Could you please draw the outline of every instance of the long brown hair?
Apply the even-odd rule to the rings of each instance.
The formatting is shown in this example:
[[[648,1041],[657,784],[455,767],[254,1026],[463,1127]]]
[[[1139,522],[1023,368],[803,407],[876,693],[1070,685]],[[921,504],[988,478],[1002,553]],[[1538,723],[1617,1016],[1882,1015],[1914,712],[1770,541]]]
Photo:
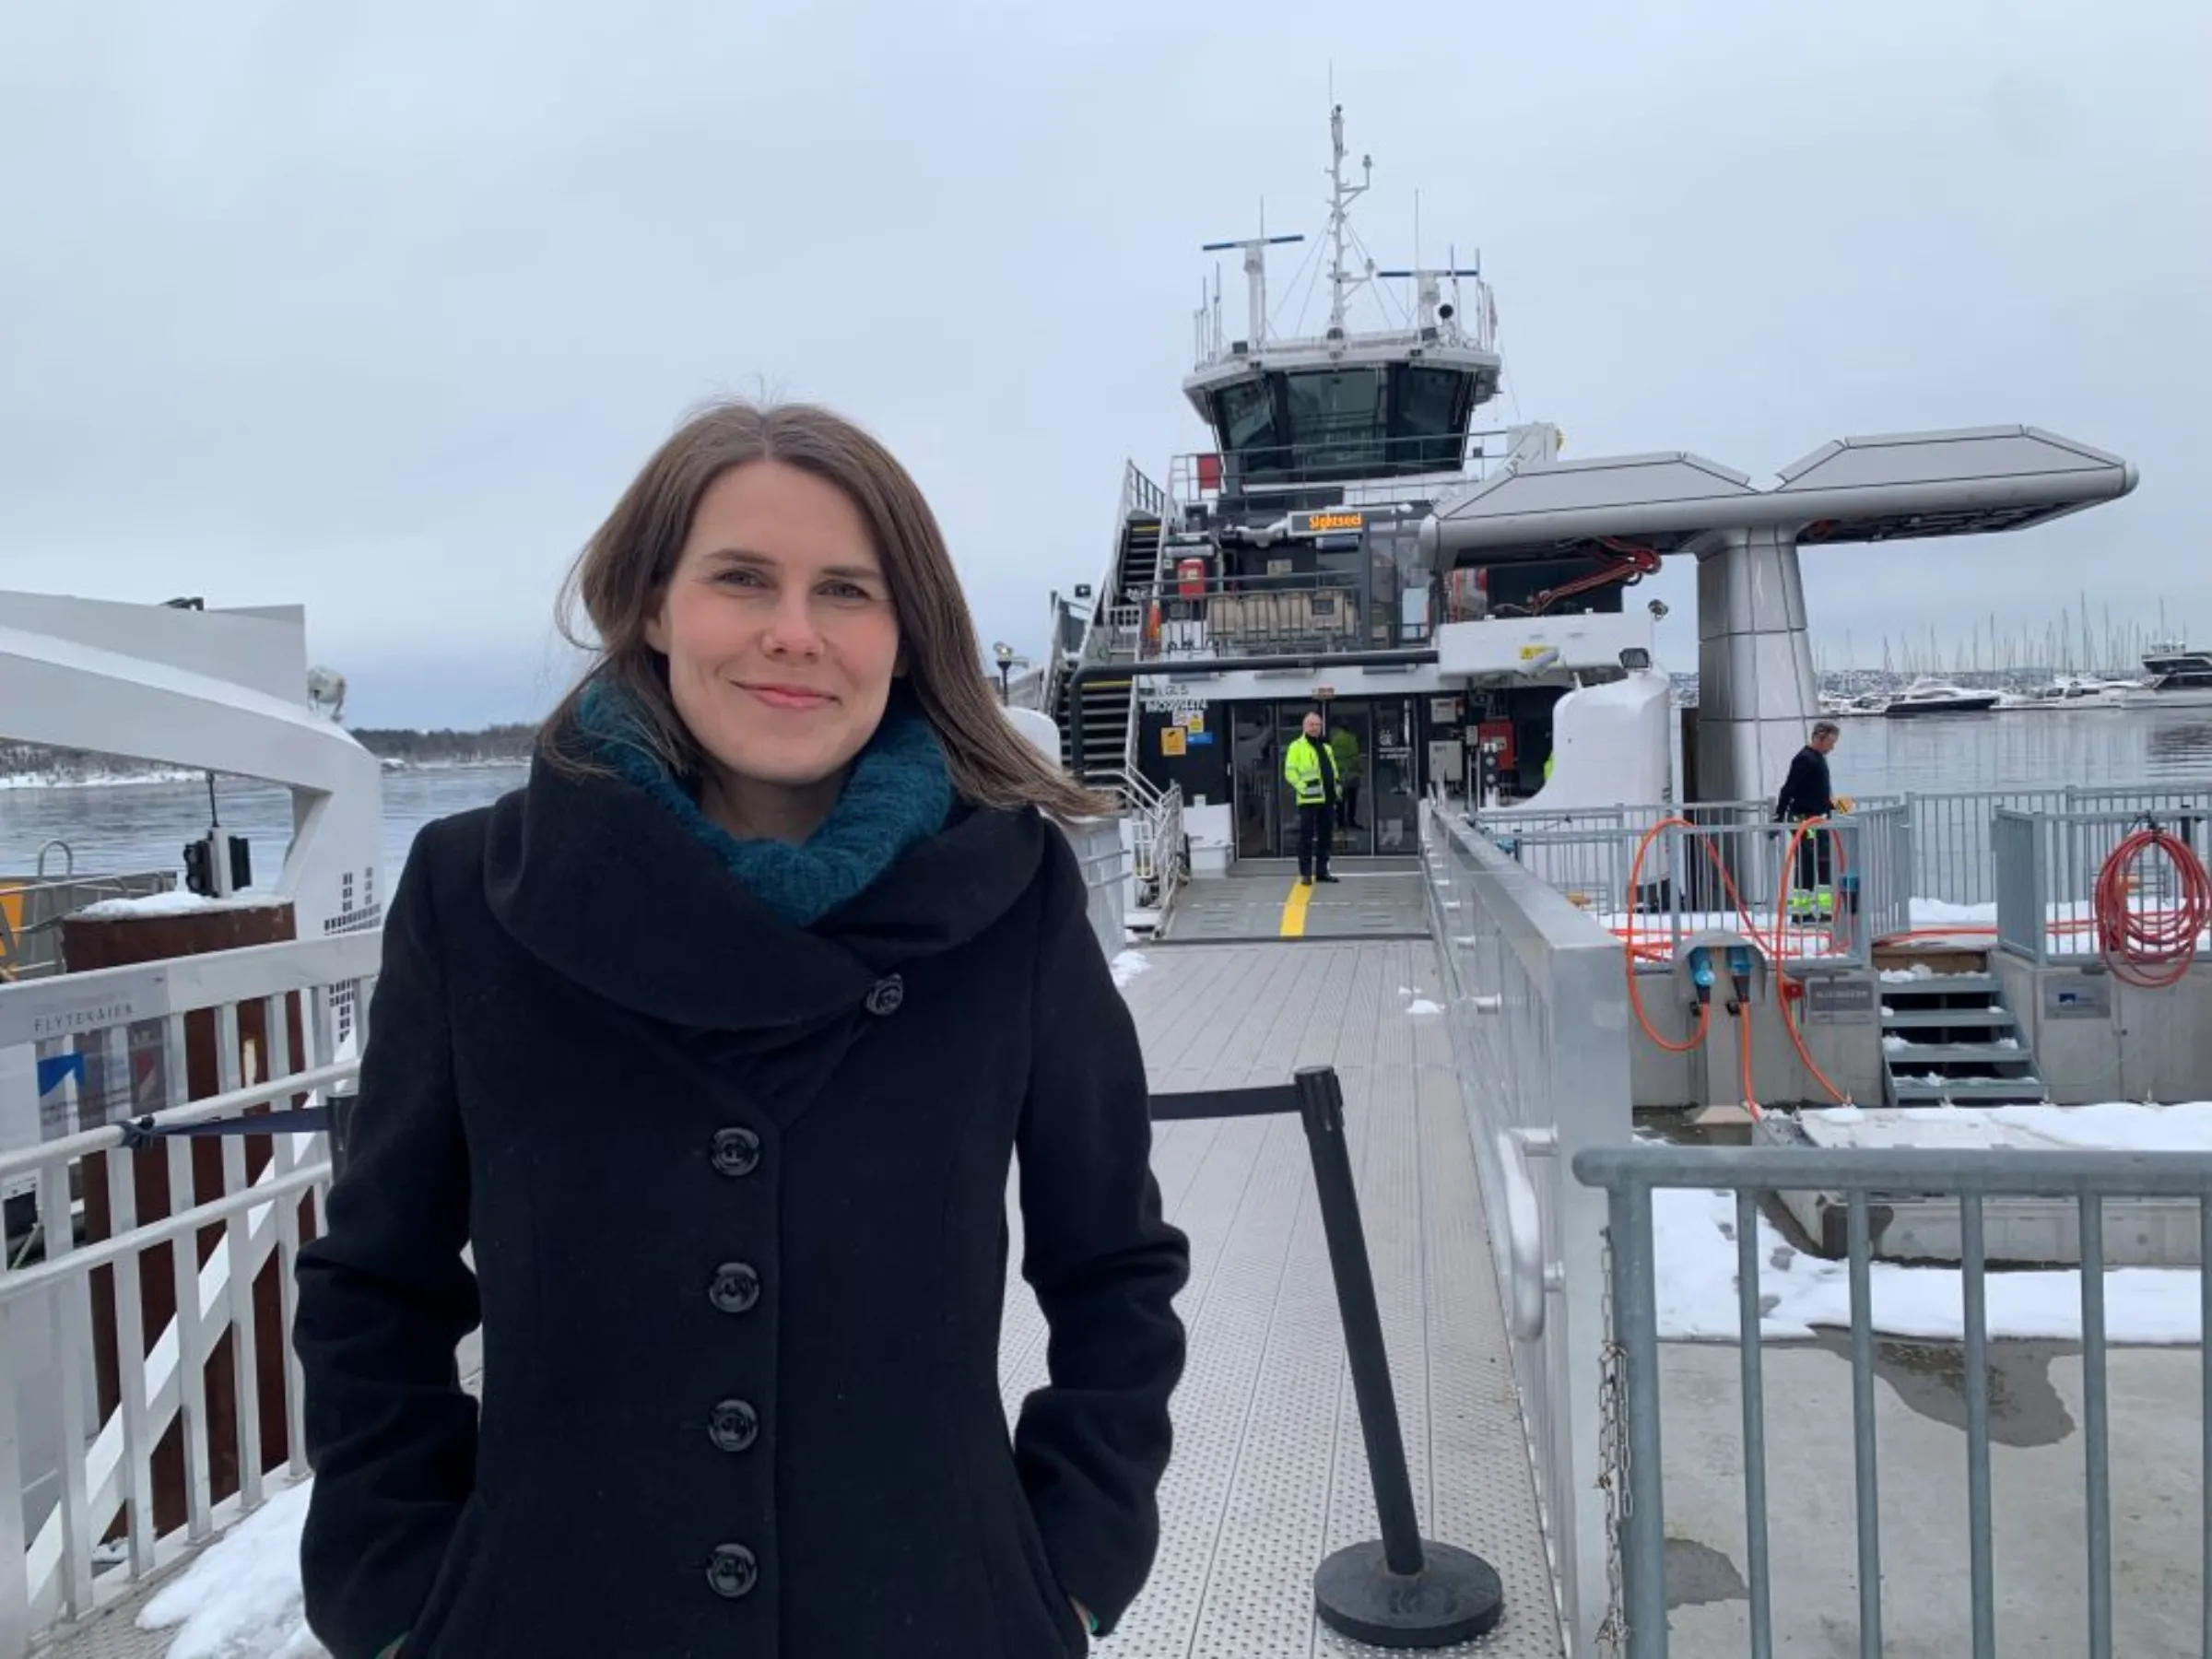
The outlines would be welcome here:
[[[569,772],[598,770],[563,736],[573,729],[578,702],[592,682],[606,681],[625,693],[657,759],[680,779],[702,776],[707,757],[677,712],[667,686],[665,662],[645,639],[645,625],[660,605],[703,495],[733,467],[771,459],[820,477],[850,498],[869,527],[901,632],[907,687],[945,747],[955,793],[981,807],[1035,806],[1064,822],[1112,811],[1111,804],[1060,771],[1007,720],[984,674],[974,627],[936,518],[913,478],[883,444],[846,418],[818,406],[716,403],[696,413],[660,446],[581,552],[563,587],[559,619],[564,638],[594,654],[593,665],[544,724],[539,744],[548,762]],[[589,625],[590,637],[576,624],[579,611]]]

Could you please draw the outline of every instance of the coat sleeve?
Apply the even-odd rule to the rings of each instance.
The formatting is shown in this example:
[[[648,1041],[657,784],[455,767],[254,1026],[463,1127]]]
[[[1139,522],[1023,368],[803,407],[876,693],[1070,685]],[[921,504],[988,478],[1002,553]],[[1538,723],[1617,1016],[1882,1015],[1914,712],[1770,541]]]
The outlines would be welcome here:
[[[370,1659],[406,1631],[426,1601],[475,1480],[477,1406],[459,1383],[456,1346],[479,1322],[476,1281],[461,1255],[468,1236],[469,1175],[453,1086],[448,1006],[431,895],[433,829],[425,830],[394,891],[385,927],[346,1171],[330,1190],[323,1234],[300,1253],[294,1343],[303,1370],[305,1441],[314,1477],[300,1556],[308,1623],[336,1659]]]
[[[1184,1367],[1185,1332],[1171,1304],[1190,1274],[1187,1239],[1163,1218],[1161,1193],[1150,1168],[1149,1092],[1136,1029],[1088,923],[1080,868],[1064,838],[1053,832],[1046,878],[1046,910],[1033,1010],[1031,1079],[1018,1139],[1025,1252],[1023,1269],[1049,1324],[1048,1384],[1024,1401],[1015,1433],[1016,1461],[1053,1569],[1065,1591],[1084,1603],[1103,1635],[1111,1632],[1148,1576],[1159,1542],[1158,1488],[1171,1448],[1169,1400]]]

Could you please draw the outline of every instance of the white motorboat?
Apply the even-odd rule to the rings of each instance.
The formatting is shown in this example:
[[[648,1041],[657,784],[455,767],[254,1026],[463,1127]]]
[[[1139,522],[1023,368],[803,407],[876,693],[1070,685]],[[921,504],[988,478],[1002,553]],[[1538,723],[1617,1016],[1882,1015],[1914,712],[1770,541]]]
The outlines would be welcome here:
[[[1994,690],[1971,689],[1949,683],[1924,680],[1915,682],[1886,704],[1882,712],[1891,718],[1944,714],[1988,713],[1999,704],[1999,694]]]

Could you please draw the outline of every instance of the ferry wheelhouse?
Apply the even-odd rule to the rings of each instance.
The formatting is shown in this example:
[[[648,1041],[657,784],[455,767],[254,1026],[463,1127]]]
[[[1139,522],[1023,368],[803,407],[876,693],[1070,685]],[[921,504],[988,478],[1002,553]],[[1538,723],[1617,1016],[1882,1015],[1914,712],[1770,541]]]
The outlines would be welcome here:
[[[1510,471],[1549,465],[1559,451],[1559,430],[1545,423],[1486,430],[1477,421],[1501,390],[1495,300],[1477,265],[1379,269],[1349,226],[1350,205],[1371,186],[1371,160],[1348,181],[1342,110],[1333,112],[1326,324],[1318,335],[1278,338],[1269,331],[1268,253],[1306,239],[1285,234],[1209,244],[1206,252],[1241,253],[1249,296],[1245,328],[1225,330],[1218,280],[1195,315],[1196,361],[1182,390],[1212,435],[1212,448],[1174,460],[1165,490],[1129,467],[1107,587],[1053,602],[1065,665],[1045,688],[1071,771],[1137,796],[1178,785],[1189,810],[1222,807],[1236,858],[1288,856],[1297,825],[1281,755],[1309,712],[1324,714],[1346,784],[1337,857],[1411,853],[1418,799],[1432,783],[1498,803],[1578,794],[1577,778],[1604,773],[1603,798],[1659,798],[1669,792],[1669,682],[1652,666],[1652,624],[1664,608],[1627,610],[1627,589],[1659,568],[1658,550],[1605,538],[1535,558],[1454,562],[1428,549],[1420,529],[1438,506]],[[1382,324],[1357,329],[1350,311],[1363,294]]]

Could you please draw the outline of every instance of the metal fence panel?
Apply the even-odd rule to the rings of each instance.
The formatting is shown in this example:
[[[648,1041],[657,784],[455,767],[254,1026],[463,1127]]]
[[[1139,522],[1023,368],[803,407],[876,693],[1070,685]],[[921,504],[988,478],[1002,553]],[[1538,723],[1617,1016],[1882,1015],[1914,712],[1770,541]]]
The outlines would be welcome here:
[[[1799,837],[1796,825],[1732,815],[1693,824],[1668,824],[1665,812],[1641,823],[1630,815],[1609,825],[1501,830],[1488,814],[1480,818],[1474,832],[1635,946],[1640,955],[1671,956],[1684,940],[1712,931],[1734,931],[1763,943],[1771,954],[1799,961],[1865,966],[1873,941],[1911,926],[1912,830],[1905,807],[1891,805],[1836,818]]]
[[[2044,960],[2047,935],[2043,900],[2048,878],[2041,865],[2041,840],[2037,831],[2037,819],[2032,814],[2001,806],[1992,815],[1991,834],[1997,908],[1997,935],[2000,948],[2040,964]]]
[[[2152,822],[2193,847],[2201,860],[2212,853],[2212,806],[2186,810],[2170,803],[2165,809],[2024,812],[2000,806],[1992,820],[1993,873],[1997,898],[1997,936],[2003,949],[2040,964],[2100,954],[2104,947],[2097,915],[2097,888],[2107,864],[2134,833]],[[2172,866],[2155,854],[2123,870],[2128,904],[2140,920],[2171,924],[2183,918]],[[2201,939],[2197,956],[2212,955]]]
[[[1665,1527],[1653,1192],[1661,1188],[1722,1189],[1736,1194],[1739,1331],[1744,1384],[1748,1651],[1761,1656],[1772,1651],[1759,1342],[1759,1253],[1756,1246],[1759,1195],[1809,1188],[1846,1194],[1854,1436],[1854,1511],[1862,1655],[1882,1655],[1881,1537],[1871,1288],[1870,1199],[1896,1190],[1959,1196],[1962,1216],[1967,1514],[1971,1651],[1978,1659],[1995,1655],[1995,1609],[2002,1597],[1992,1548],[1984,1200],[1992,1197],[2055,1196],[2077,1200],[2082,1251],[2084,1527],[2088,1622],[2083,1651],[2110,1659],[2113,1619],[2107,1365],[2102,1265],[2103,1201],[2113,1198],[2194,1198],[2199,1205],[2201,1261],[2212,1265],[2212,1153],[1820,1148],[1716,1149],[1642,1145],[1581,1151],[1571,1160],[1577,1180],[1607,1194],[1611,1330],[1620,1367],[1620,1453],[1606,1476],[1628,1494],[1621,1565],[1627,1659],[1665,1659],[1669,1647],[1665,1573]],[[2199,1584],[2202,1651],[2212,1652],[2212,1374],[2198,1347],[2206,1418],[2197,1490],[2205,1503],[2205,1570]],[[2212,1329],[2212,1288],[2201,1291],[2203,1318]]]

